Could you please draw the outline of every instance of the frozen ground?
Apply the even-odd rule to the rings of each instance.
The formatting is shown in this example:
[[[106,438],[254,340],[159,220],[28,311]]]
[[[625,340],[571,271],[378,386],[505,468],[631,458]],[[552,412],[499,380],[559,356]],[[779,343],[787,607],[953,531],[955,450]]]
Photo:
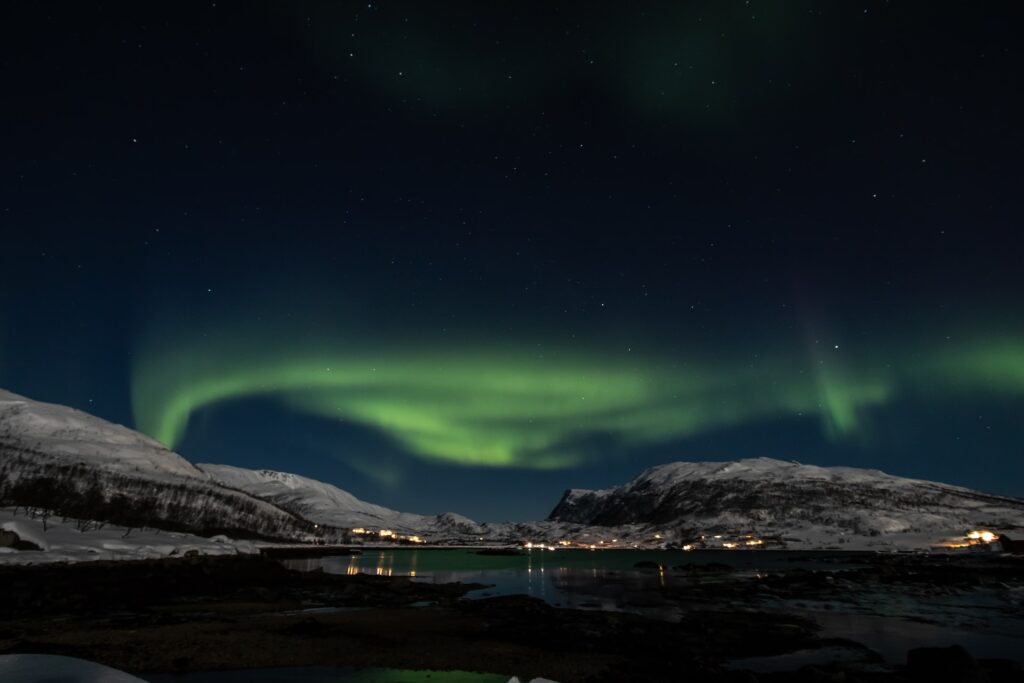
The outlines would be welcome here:
[[[241,554],[257,552],[257,545],[250,541],[235,540],[222,536],[208,538],[147,528],[128,530],[124,527],[105,525],[99,528],[92,522],[83,532],[76,520],[64,520],[58,516],[49,518],[45,525],[41,517],[32,518],[21,507],[15,515],[15,508],[0,508],[0,529],[14,532],[21,540],[33,543],[42,550],[18,550],[8,547],[0,547],[0,563],[15,564],[33,564],[47,562],[70,562],[94,560],[131,560],[160,558],[172,556]]]

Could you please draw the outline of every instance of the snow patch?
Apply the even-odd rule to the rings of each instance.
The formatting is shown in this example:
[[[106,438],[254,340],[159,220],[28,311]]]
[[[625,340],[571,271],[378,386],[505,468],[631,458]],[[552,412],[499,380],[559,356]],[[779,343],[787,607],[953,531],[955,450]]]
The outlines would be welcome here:
[[[0,508],[0,528],[17,533],[20,538],[33,542],[44,550],[15,551],[8,548],[0,549],[0,564],[33,564],[55,562],[72,562],[92,560],[126,560],[149,559],[196,554],[204,555],[251,554],[259,552],[258,544],[248,541],[234,541],[224,536],[205,538],[189,534],[168,532],[154,529],[130,529],[109,525],[82,531],[76,521],[50,517],[43,531],[43,521],[26,516],[23,509],[16,515],[14,508]]]

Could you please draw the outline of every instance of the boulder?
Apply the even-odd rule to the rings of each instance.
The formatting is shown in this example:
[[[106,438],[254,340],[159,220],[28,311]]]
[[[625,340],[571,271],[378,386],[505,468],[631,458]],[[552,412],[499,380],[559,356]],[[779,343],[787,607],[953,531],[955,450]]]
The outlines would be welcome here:
[[[21,538],[15,531],[6,529],[0,529],[0,547],[8,547],[17,550],[24,550],[39,551],[43,549],[34,542]]]

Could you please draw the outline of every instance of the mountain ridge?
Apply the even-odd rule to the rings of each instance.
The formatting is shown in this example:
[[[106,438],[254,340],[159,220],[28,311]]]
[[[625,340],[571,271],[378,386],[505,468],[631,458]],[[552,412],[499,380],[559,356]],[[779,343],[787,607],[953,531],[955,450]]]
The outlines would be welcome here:
[[[210,535],[225,533],[253,537],[308,538],[311,525],[287,510],[245,492],[221,486],[185,458],[143,434],[70,407],[37,401],[0,389],[0,500],[6,505],[43,508],[68,517],[105,521],[129,527],[145,526]]]
[[[148,436],[124,426],[110,422],[71,407],[38,401],[0,389],[0,437],[24,443],[31,442],[36,449],[55,455],[63,455],[93,464],[103,469],[122,472],[143,471],[153,475],[163,474],[201,479],[210,478],[189,461]]]
[[[810,465],[768,458],[697,462],[672,462],[648,468],[624,485],[598,490],[568,489],[545,521],[516,523],[478,523],[453,511],[431,516],[401,512],[361,500],[337,486],[293,473],[191,462],[138,432],[71,408],[35,401],[0,389],[0,505],[44,506],[67,516],[207,534],[229,533],[291,541],[347,540],[350,529],[387,530],[440,543],[535,543],[590,547],[683,547],[697,538],[759,537],[773,540],[777,548],[853,547],[866,548],[928,547],[943,538],[962,535],[967,529],[987,527],[1019,534],[1024,528],[1024,500],[936,482],[900,477],[877,470]]]
[[[214,481],[271,501],[287,509],[291,509],[313,522],[339,527],[373,527],[382,528],[395,527],[406,531],[421,528],[429,516],[401,512],[363,501],[347,491],[331,484],[297,474],[268,469],[251,469],[233,466],[201,463],[196,466],[208,474]]]
[[[785,537],[798,535],[880,537],[893,534],[949,535],[984,526],[1015,530],[1024,529],[1024,500],[931,481],[900,477],[877,470],[843,467],[825,467],[767,458],[753,458],[729,461],[677,462],[651,467],[623,485],[600,490],[568,489],[547,520],[603,527],[642,525],[676,528],[683,537],[744,531]]]

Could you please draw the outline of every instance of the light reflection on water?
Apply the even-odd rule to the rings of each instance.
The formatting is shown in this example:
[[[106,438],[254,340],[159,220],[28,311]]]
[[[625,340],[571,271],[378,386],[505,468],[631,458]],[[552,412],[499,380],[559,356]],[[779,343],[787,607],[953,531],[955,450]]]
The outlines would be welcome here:
[[[653,582],[664,586],[683,580],[673,576],[671,568],[682,565],[716,563],[725,564],[739,571],[753,572],[770,569],[821,568],[816,555],[807,553],[797,559],[793,553],[770,551],[731,551],[607,550],[595,551],[568,549],[550,550],[532,549],[517,556],[497,555],[479,555],[470,549],[366,549],[360,555],[282,560],[286,567],[302,571],[322,570],[328,573],[353,575],[360,572],[385,576],[408,576],[431,583],[465,582],[494,583],[491,594],[523,593],[540,597],[562,598],[558,584],[567,579],[597,581],[633,574],[644,584]],[[638,571],[634,565],[639,562],[655,562],[661,570]],[[841,565],[829,564],[833,569]]]
[[[488,588],[470,592],[467,597],[476,598],[500,595],[523,594],[538,598],[557,606],[611,610],[629,609],[661,618],[670,616],[663,606],[627,604],[623,597],[636,598],[639,594],[685,582],[685,578],[671,569],[679,566],[714,563],[725,564],[744,574],[754,575],[758,570],[806,568],[821,568],[818,555],[807,553],[796,557],[793,553],[770,551],[733,551],[609,550],[593,551],[573,549],[528,550],[519,555],[478,555],[472,549],[366,549],[360,555],[282,560],[286,567],[302,571],[322,570],[327,573],[353,575],[359,573],[383,576],[406,576],[428,583],[451,583],[456,582],[489,584]],[[634,566],[639,562],[655,563],[658,568],[640,570]]]
[[[687,584],[687,576],[672,569],[681,565],[719,563],[735,569],[727,578],[756,577],[760,572],[799,569],[839,570],[862,566],[853,555],[850,562],[835,561],[836,554],[758,550],[752,551],[704,550],[691,552],[658,550],[529,550],[518,556],[478,555],[470,549],[366,549],[361,555],[283,561],[287,567],[302,570],[323,569],[326,573],[347,574],[365,573],[386,576],[406,576],[429,583],[481,583],[489,586],[466,594],[470,599],[522,593],[561,607],[633,612],[664,620],[677,620],[684,614],[680,606],[661,597],[665,588]],[[947,602],[937,607],[906,598],[880,594],[857,596],[865,609],[858,613],[849,604],[823,606],[806,614],[823,626],[822,636],[847,638],[866,644],[894,663],[903,663],[908,648],[932,645],[940,647],[958,642],[987,656],[1024,660],[1024,648],[1016,647],[1024,638],[1024,618],[994,620],[970,599],[958,612]],[[961,627],[975,611],[981,615],[970,630]],[[799,607],[780,602],[773,607],[792,613]],[[655,562],[658,568],[636,569],[638,562]],[[923,617],[940,622],[929,625],[907,620]],[[945,620],[927,610],[945,610]],[[710,575],[701,581],[723,580]],[[717,604],[713,607],[729,608],[729,604]]]

